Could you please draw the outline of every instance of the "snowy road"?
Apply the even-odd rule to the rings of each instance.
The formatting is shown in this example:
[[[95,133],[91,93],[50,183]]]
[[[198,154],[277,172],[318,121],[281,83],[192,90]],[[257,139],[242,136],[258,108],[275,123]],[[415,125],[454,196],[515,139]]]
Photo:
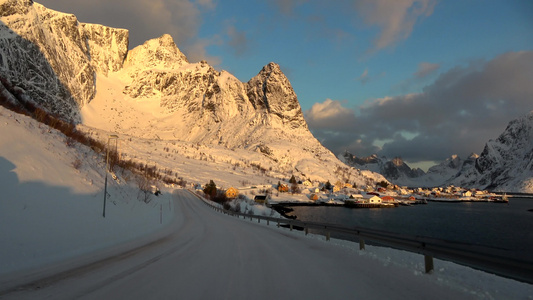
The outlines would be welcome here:
[[[173,230],[171,235],[152,244],[58,276],[53,276],[36,284],[0,297],[10,299],[442,299],[468,299],[473,295],[440,285],[428,275],[418,275],[412,270],[391,265],[385,266],[380,262],[358,254],[353,250],[333,245],[323,241],[306,237],[300,232],[293,232],[262,224],[221,214],[211,209],[187,191],[175,191],[175,203],[176,219],[172,224]]]

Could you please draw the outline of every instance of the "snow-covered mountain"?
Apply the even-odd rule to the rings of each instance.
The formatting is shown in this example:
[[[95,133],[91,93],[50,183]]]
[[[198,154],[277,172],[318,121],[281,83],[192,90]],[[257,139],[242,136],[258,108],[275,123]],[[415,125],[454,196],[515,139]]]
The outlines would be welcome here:
[[[169,35],[164,35],[128,51],[128,31],[94,24],[80,23],[74,15],[54,11],[30,0],[0,0],[0,66],[2,83],[0,92],[7,94],[16,92],[18,98],[29,99],[50,112],[78,123],[78,127],[105,141],[108,133],[120,134],[124,156],[148,162],[154,153],[139,153],[134,143],[143,141],[156,141],[169,151],[168,145],[176,146],[173,150],[176,154],[190,155],[189,148],[203,149],[200,157],[226,162],[229,169],[238,166],[253,166],[276,178],[285,177],[291,174],[314,180],[345,180],[362,184],[385,179],[378,174],[351,169],[341,162],[315,139],[308,129],[296,95],[289,81],[276,63],[270,63],[263,67],[255,77],[244,83],[226,71],[218,71],[204,61],[191,64]],[[170,160],[164,168],[178,168]],[[240,153],[240,159],[234,159],[236,150]],[[177,142],[190,145],[178,148]]]
[[[351,166],[359,169],[368,170],[382,174],[390,182],[398,185],[407,186],[420,186],[420,178],[425,175],[425,172],[419,168],[410,168],[399,156],[390,160],[386,156],[379,157],[375,154],[367,157],[358,157],[346,151],[343,155],[339,155],[339,159]]]
[[[448,183],[460,186],[464,186],[475,187],[499,191],[522,192],[533,193],[533,111],[525,115],[510,122],[502,134],[495,140],[488,141],[479,157],[474,160],[468,160],[464,163],[460,172],[451,180]]]
[[[392,183],[405,186],[427,187],[453,185],[468,188],[486,189],[496,191],[533,193],[533,111],[526,115],[510,122],[504,132],[495,140],[488,141],[481,155],[473,153],[463,161],[458,155],[453,155],[441,163],[432,167],[425,173],[421,170],[411,169],[400,159],[396,158],[390,161],[385,157],[379,157],[375,154],[365,158],[360,158],[346,152],[338,157],[347,164],[356,168],[374,171],[380,173]]]

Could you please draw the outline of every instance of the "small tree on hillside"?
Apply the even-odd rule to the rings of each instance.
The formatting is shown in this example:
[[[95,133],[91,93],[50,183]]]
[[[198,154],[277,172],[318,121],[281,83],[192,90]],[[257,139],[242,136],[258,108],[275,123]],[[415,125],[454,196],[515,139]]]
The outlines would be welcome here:
[[[327,190],[331,190],[332,188],[332,186],[330,182],[329,183],[329,179],[324,186],[324,189]]]
[[[297,182],[294,175],[293,174],[289,181],[289,183],[294,184],[298,183]]]
[[[389,186],[389,183],[386,181],[381,181],[375,185],[379,186],[377,187],[381,187],[386,188]]]
[[[204,186],[203,192],[209,199],[213,199],[217,194],[217,189],[216,185],[213,180],[210,180],[210,182]]]
[[[299,187],[297,183],[295,181],[293,184],[292,182],[291,189],[291,193],[294,194],[299,194],[301,192]]]

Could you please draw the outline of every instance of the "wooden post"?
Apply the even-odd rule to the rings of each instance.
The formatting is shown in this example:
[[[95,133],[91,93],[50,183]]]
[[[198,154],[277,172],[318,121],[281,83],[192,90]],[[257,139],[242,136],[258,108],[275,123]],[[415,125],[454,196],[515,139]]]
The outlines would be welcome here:
[[[327,231],[326,236],[326,241],[329,241],[330,239],[330,231]]]
[[[267,227],[269,224],[269,220],[267,218]]]
[[[359,246],[360,250],[365,250],[365,244],[364,239],[360,238],[359,241]]]
[[[293,229],[293,224],[291,222],[290,227],[290,231],[294,230]]]
[[[305,230],[305,235],[308,235],[308,228],[306,225]]]
[[[430,273],[432,272],[434,268],[433,257],[430,255],[426,255],[428,254],[424,255],[425,267],[425,271],[426,273]]]

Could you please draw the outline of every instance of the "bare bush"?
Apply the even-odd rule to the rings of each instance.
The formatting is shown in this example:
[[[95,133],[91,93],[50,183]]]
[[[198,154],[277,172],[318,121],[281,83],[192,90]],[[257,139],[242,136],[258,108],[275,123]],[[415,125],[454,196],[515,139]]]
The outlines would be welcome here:
[[[137,186],[139,189],[138,195],[138,199],[139,199],[146,203],[150,203],[152,199],[152,194],[151,190],[152,182],[147,178],[143,176],[137,176]]]
[[[76,158],[72,163],[72,167],[77,170],[79,170],[81,168],[82,164],[82,160],[78,158]]]

